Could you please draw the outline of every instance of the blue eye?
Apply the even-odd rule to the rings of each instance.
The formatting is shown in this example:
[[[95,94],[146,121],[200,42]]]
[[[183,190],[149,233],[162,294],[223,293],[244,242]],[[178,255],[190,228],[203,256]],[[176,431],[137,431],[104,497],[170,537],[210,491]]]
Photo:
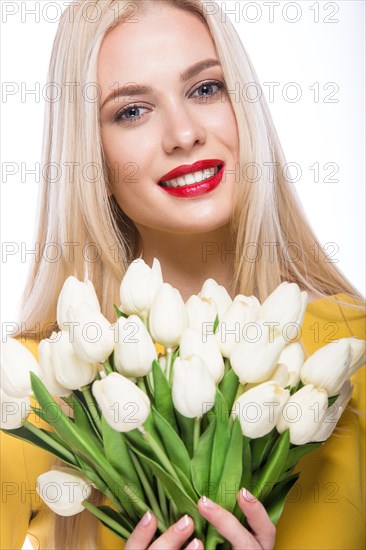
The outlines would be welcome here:
[[[208,90],[208,93],[206,90],[206,94],[200,95],[197,97],[210,97],[215,95],[224,89],[225,87],[224,83],[215,81],[209,81],[211,82],[206,82],[200,85],[195,91],[196,92],[200,90],[204,90],[204,89]],[[218,89],[212,93],[209,92],[210,89],[214,88],[215,87]]]
[[[115,117],[115,121],[121,121],[129,123],[132,123],[140,119],[143,115],[134,116],[130,117],[128,116],[131,112],[135,111],[142,109],[147,109],[147,108],[140,105],[133,105],[124,109],[118,113]],[[123,118],[126,114],[127,118]]]

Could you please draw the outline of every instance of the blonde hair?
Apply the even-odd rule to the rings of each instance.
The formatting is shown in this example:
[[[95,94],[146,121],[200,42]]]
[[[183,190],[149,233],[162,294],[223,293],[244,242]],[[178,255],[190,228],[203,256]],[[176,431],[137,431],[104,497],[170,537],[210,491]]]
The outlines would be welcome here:
[[[103,313],[111,322],[115,320],[113,303],[118,304],[120,283],[129,264],[136,256],[140,244],[137,229],[112,196],[108,197],[110,174],[103,154],[97,101],[85,100],[79,90],[86,92],[85,84],[97,82],[97,59],[103,39],[115,25],[133,20],[135,14],[128,9],[138,5],[140,15],[154,7],[156,0],[84,0],[65,9],[56,34],[50,64],[48,81],[62,87],[63,83],[78,83],[72,102],[63,93],[58,101],[49,101],[46,108],[42,165],[61,167],[61,177],[56,181],[49,177],[42,180],[37,216],[38,220],[35,241],[42,252],[47,243],[68,244],[57,263],[48,261],[42,255],[29,272],[19,311],[23,325],[14,336],[33,337],[37,340],[50,336],[52,330],[57,330],[56,313],[57,299],[65,279],[72,274],[82,280],[86,270],[96,289]],[[350,297],[363,300],[362,296],[334,263],[328,262],[322,247],[318,247],[318,259],[312,251],[317,239],[304,212],[294,187],[284,176],[285,157],[263,93],[258,101],[246,101],[241,94],[239,101],[231,101],[237,121],[240,144],[240,167],[260,166],[263,175],[253,183],[242,173],[236,189],[235,205],[230,226],[239,253],[254,243],[262,253],[260,257],[249,261],[242,255],[233,261],[234,285],[237,293],[257,296],[261,302],[284,280],[296,282],[302,289],[319,294],[347,307],[363,308],[363,305],[352,305],[333,296],[342,293]],[[234,90],[236,83],[259,83],[258,78],[247,53],[234,27],[217,4],[218,9],[208,13],[202,0],[164,0],[165,4],[194,13],[207,25],[214,41],[228,90]],[[96,548],[97,521],[86,512],[71,518],[56,517],[54,548]],[[85,173],[71,176],[71,164],[76,161],[79,167],[97,169],[97,177],[91,178]],[[87,245],[98,250],[97,261],[88,261],[85,257]],[[97,8],[97,21],[85,10],[88,4]],[[268,243],[273,243],[270,270],[266,254]],[[270,164],[275,167],[272,172],[263,168]],[[101,502],[101,495],[94,495],[95,502]]]

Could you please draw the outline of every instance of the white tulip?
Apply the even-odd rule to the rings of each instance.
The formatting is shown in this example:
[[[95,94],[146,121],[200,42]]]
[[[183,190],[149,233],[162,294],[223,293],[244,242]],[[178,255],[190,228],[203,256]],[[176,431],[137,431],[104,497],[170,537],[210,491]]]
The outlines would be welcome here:
[[[230,357],[233,350],[240,342],[244,341],[248,331],[251,332],[250,326],[244,326],[249,323],[253,323],[253,310],[243,299],[239,299],[232,302],[221,320],[220,320],[217,331],[215,334],[221,353],[224,357]]]
[[[32,394],[30,374],[31,371],[38,375],[39,373],[39,366],[33,354],[22,344],[16,339],[8,337],[2,345],[1,350],[0,386],[7,395],[22,398]]]
[[[79,304],[84,303],[88,304],[95,310],[100,312],[101,310],[99,302],[93,283],[87,278],[84,283],[73,276],[69,276],[64,283],[58,298],[57,307],[57,323],[60,330],[69,330],[69,324],[65,324],[71,321],[68,316],[68,309],[70,305],[76,308]]]
[[[159,260],[155,257],[151,268],[140,258],[131,262],[124,276],[120,286],[120,299],[121,301],[120,310],[127,315],[135,314],[141,317],[147,317],[150,311],[151,305],[156,293],[163,283],[161,267]]]
[[[298,335],[304,316],[308,300],[308,295],[306,291],[301,291],[298,285],[294,283],[283,282],[268,296],[261,306],[258,312],[258,319],[268,322],[273,323],[275,332],[282,335],[288,342]]]
[[[52,345],[49,341],[56,339],[59,333],[54,331],[49,339],[44,339],[40,341],[38,348],[40,371],[40,378],[43,383],[51,394],[52,396],[66,397],[70,396],[72,392],[71,390],[66,388],[59,383],[52,367],[51,356]]]
[[[305,357],[303,348],[299,342],[292,342],[294,343],[287,344],[282,351],[278,359],[278,363],[277,368],[281,367],[286,369],[288,373],[288,381],[286,385],[288,384],[292,387],[295,387],[298,383],[300,379],[300,371],[304,363]]]
[[[76,324],[72,328],[72,335],[71,339],[76,353],[80,359],[90,363],[98,362],[104,363],[112,352],[115,344],[114,341],[113,327],[102,313],[98,312],[86,303],[82,303],[75,308],[71,305],[68,311],[69,320]]]
[[[230,362],[233,369],[239,379],[241,384],[264,382],[270,378],[278,362],[279,357],[286,343],[284,339],[280,336],[270,342],[270,327],[257,322],[255,326],[257,335],[234,346],[230,356]]]
[[[254,295],[250,296],[246,296],[242,294],[237,294],[239,295],[236,295],[233,301],[236,302],[240,302],[244,305],[250,310],[246,316],[248,319],[253,320],[257,319],[258,313],[260,309],[261,305],[258,299]]]
[[[132,315],[127,318],[121,317],[117,321],[116,325],[118,336],[118,342],[116,342],[114,352],[114,361],[117,371],[121,374],[127,377],[143,377],[152,370],[152,361],[157,358],[157,352],[153,341],[143,321],[136,315]]]
[[[328,404],[328,394],[323,388],[317,388],[311,384],[304,386],[290,397],[283,410],[280,418],[276,426],[279,433],[283,433],[288,427],[290,430],[290,442],[295,445],[302,445],[310,442],[321,426],[325,417]]]
[[[334,403],[327,409],[326,414],[321,425],[318,430],[312,438],[311,441],[314,442],[324,441],[329,438],[336,426],[338,421],[343,413],[348,403],[352,396],[353,385],[350,380],[346,380],[341,388],[340,393],[338,397]]]
[[[38,476],[36,484],[36,489],[41,498],[54,513],[63,516],[70,516],[75,515],[81,512],[85,509],[82,502],[90,497],[92,488],[91,483],[76,471],[70,468],[63,468],[59,467]]]
[[[136,385],[132,381],[118,373],[113,372],[101,380],[93,382],[92,391],[101,409],[103,415],[110,426],[115,430],[121,432],[129,432],[143,425],[150,413],[150,401],[147,395]]]
[[[192,329],[203,335],[209,333],[213,334],[213,325],[218,312],[215,300],[212,298],[201,297],[197,295],[193,295],[186,301],[185,305],[188,317],[188,326]]]
[[[219,319],[221,321],[229,307],[232,302],[232,300],[229,294],[224,286],[218,284],[213,278],[210,278],[205,281],[198,295],[199,297],[204,298],[211,298],[215,301],[217,308]]]
[[[184,331],[180,343],[180,356],[184,357],[193,354],[198,355],[206,365],[216,384],[218,384],[222,379],[224,375],[225,367],[223,359],[214,334],[210,334],[203,336],[198,332],[188,327]]]
[[[304,384],[312,384],[324,388],[330,397],[337,394],[346,380],[363,364],[363,352],[364,346],[363,341],[353,338],[342,338],[337,341],[331,342],[315,351],[305,362],[301,369],[300,374],[301,379]]]
[[[281,416],[282,411],[291,393],[273,381],[267,381],[252,388],[245,392],[234,402],[231,413],[234,418],[238,417],[240,422],[243,435],[253,439],[261,437],[269,433],[275,426]]]
[[[150,311],[149,320],[149,330],[155,342],[162,344],[166,348],[173,349],[178,346],[184,330],[188,325],[188,317],[183,299],[179,291],[168,283],[163,283],[157,292],[153,300]]]
[[[31,411],[30,398],[27,396],[21,398],[7,395],[0,387],[0,429],[7,430],[17,429],[21,427],[28,417]]]
[[[172,387],[172,397],[174,406],[179,413],[186,417],[191,418],[201,417],[214,406],[216,393],[216,385],[206,365],[198,355],[193,354],[185,357],[178,356],[174,361]]]
[[[69,390],[76,390],[91,383],[95,379],[98,369],[97,364],[82,360],[76,355],[74,347],[71,341],[71,334],[66,331],[61,331],[52,338],[48,340],[48,350],[42,357],[42,371],[46,373],[52,372],[55,379],[58,385]],[[47,373],[45,378],[47,379]]]

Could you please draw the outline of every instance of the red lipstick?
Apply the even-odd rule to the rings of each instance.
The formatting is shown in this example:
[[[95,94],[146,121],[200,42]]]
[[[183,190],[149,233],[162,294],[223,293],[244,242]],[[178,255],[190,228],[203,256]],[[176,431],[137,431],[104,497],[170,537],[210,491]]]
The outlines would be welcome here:
[[[164,175],[158,182],[159,186],[165,191],[170,194],[177,197],[188,198],[198,196],[210,192],[218,186],[223,177],[225,164],[221,159],[211,159],[199,161],[191,165],[182,165]],[[217,174],[201,182],[183,186],[181,187],[167,187],[161,184],[164,182],[181,177],[185,175],[209,168],[213,168],[219,166],[219,170]]]

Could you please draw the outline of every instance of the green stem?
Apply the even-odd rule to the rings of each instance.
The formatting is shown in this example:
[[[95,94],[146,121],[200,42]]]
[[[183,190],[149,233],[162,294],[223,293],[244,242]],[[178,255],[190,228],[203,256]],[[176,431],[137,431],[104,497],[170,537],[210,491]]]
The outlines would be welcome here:
[[[235,402],[244,392],[246,384],[242,385],[243,384],[239,383],[233,403],[234,404]],[[230,413],[229,417],[229,421],[230,429],[232,428],[233,420],[233,419]]]
[[[86,401],[87,406],[89,411],[90,411],[91,417],[95,424],[98,430],[100,435],[102,434],[102,427],[99,413],[96,407],[93,396],[92,395],[89,386],[84,386],[80,388],[82,392]]]
[[[144,471],[139,462],[138,458],[132,453],[130,455],[140,480],[143,486],[153,511],[158,520],[158,526],[161,531],[165,532],[168,528],[163,517],[158,503],[154,493]]]
[[[161,464],[172,477],[181,485],[181,482],[164,451],[161,448],[156,442],[150,433],[145,429],[140,427],[139,430],[142,434],[144,439],[146,440],[157,457],[160,460]]]
[[[225,358],[224,361],[225,368],[224,372],[224,376],[229,370],[231,365],[230,364],[230,360],[229,358]]]
[[[164,517],[165,520],[168,525],[170,524],[169,518],[169,514],[168,510],[167,501],[163,486],[161,481],[157,478],[156,477],[158,491],[158,495],[160,504],[160,508]]]
[[[112,367],[108,361],[107,360],[104,364],[103,362],[103,367],[106,374],[107,375],[112,374],[110,373],[114,372]]]
[[[200,435],[201,417],[196,417],[194,421],[193,441],[193,453],[194,453],[198,445]]]
[[[86,509],[99,519],[111,527],[115,531],[126,541],[127,541],[131,534],[125,529],[116,521],[103,511],[99,508],[90,502],[85,500],[81,503]]]
[[[143,377],[139,377],[138,379],[137,377],[137,382],[136,382],[139,388],[147,395],[149,395],[148,394],[144,378]]]
[[[40,439],[41,439],[57,451],[64,455],[65,459],[76,465],[75,456],[62,445],[56,441],[49,435],[32,424],[28,420],[24,422],[23,426],[36,435]]]
[[[166,377],[168,380],[169,384],[172,384],[172,378],[173,370],[172,368],[173,364],[173,360],[174,350],[170,348],[167,348],[167,356],[165,374],[166,372]]]

